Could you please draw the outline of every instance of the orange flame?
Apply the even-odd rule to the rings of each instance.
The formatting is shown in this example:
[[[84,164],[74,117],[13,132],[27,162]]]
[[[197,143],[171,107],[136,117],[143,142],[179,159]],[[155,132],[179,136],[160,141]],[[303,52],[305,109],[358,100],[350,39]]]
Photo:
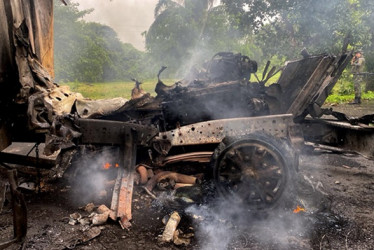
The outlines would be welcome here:
[[[104,169],[109,169],[112,165],[109,163],[105,163],[104,165]]]
[[[307,211],[303,208],[297,205],[297,208],[293,210],[293,213],[305,212]]]
[[[119,166],[119,164],[117,163],[114,164],[114,166],[110,163],[106,162],[108,163],[106,163],[103,165],[103,169],[105,169],[106,170],[111,168],[112,167],[118,168]]]

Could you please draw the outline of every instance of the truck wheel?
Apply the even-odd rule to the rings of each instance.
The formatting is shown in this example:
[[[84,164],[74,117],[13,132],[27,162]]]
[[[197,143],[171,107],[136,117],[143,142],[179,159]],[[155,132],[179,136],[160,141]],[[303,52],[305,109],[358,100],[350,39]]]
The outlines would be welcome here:
[[[224,139],[219,145],[212,156],[213,175],[218,193],[231,202],[241,203],[251,209],[260,210],[274,208],[288,199],[293,192],[293,186],[296,174],[295,171],[298,158],[293,152],[287,142],[265,134],[252,134],[238,138],[229,137]]]

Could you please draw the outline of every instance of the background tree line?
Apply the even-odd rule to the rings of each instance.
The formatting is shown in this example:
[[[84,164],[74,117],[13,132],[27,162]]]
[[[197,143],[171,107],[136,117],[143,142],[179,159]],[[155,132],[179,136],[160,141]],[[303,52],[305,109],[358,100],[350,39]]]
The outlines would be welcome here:
[[[305,47],[311,54],[326,53],[338,54],[350,50],[361,49],[365,52],[367,71],[374,72],[374,1],[370,0],[259,0],[223,0],[219,1],[209,0],[159,0],[155,9],[155,20],[148,30],[144,32],[146,43],[146,52],[140,52],[131,45],[122,43],[111,28],[104,25],[82,21],[82,17],[92,10],[79,11],[76,4],[61,6],[56,0],[55,13],[55,64],[57,80],[94,82],[127,80],[131,77],[143,79],[155,76],[162,65],[169,66],[165,76],[176,78],[183,77],[193,64],[210,58],[219,51],[230,51],[243,53],[261,64],[268,59],[279,62],[300,57],[300,51]]]
[[[94,10],[89,10],[79,11],[77,3],[71,3],[66,6],[62,5],[59,1],[55,1],[54,12],[54,35],[55,53],[54,57],[55,61],[55,75],[56,81],[102,82],[109,81],[119,81],[128,80],[132,77],[140,75],[147,77],[147,73],[142,69],[146,67],[148,58],[146,54],[136,49],[130,44],[121,42],[118,38],[116,32],[110,27],[97,23],[83,21],[82,17]]]

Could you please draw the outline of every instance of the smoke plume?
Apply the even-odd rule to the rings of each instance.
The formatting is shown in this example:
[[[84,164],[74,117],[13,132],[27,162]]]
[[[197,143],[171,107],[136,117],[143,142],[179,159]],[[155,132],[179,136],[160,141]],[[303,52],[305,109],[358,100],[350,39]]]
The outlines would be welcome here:
[[[124,1],[122,0],[79,0],[80,8],[85,9],[95,8],[92,13],[85,17],[85,21],[98,22],[110,26],[118,33],[118,37],[124,42],[133,44],[138,50],[144,50],[144,37],[140,34],[148,29],[154,20],[154,8],[158,0],[141,0],[143,1],[129,0]]]

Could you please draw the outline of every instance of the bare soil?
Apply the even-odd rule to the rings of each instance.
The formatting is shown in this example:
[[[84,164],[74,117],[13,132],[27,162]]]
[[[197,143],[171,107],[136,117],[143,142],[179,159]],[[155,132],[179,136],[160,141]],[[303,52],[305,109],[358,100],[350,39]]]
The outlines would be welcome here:
[[[325,105],[324,108],[331,108],[335,111],[341,112],[344,113],[349,116],[354,117],[361,117],[361,116],[374,113],[374,102],[372,99],[371,101],[367,100],[362,100],[362,104],[358,105],[340,104],[329,105]]]

